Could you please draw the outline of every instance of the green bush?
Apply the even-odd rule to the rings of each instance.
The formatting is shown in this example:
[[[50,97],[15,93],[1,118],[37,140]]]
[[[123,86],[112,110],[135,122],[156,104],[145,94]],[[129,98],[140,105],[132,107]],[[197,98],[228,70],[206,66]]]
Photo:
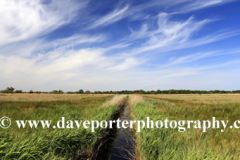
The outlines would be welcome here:
[[[17,90],[15,91],[13,92],[15,93],[22,93],[22,90]]]
[[[54,90],[49,93],[51,94],[62,94],[65,93],[61,90],[57,91],[58,90]]]
[[[88,90],[84,92],[86,93],[84,94],[90,94],[92,93]]]
[[[68,90],[67,94],[75,94],[75,92],[69,91]]]
[[[84,92],[81,88],[79,91],[79,94],[83,94]]]
[[[6,89],[1,91],[3,93],[13,93],[14,90],[16,90],[12,87],[7,87]]]

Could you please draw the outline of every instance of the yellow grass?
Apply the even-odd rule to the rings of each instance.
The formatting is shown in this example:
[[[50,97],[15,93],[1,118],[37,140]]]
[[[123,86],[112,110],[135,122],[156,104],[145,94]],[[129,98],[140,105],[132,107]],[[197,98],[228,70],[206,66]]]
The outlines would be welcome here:
[[[130,97],[129,101],[130,99],[130,104],[135,105],[135,104],[144,102],[144,98],[140,95],[136,94],[131,95],[128,97]]]
[[[160,94],[158,95],[144,95],[144,97],[149,98],[156,98],[164,100],[182,100],[190,102],[203,103],[215,103],[213,104],[220,103],[240,103],[240,94],[201,94],[203,95],[195,94]]]
[[[127,97],[127,95],[115,95],[112,99],[103,104],[103,106],[118,105],[118,106],[122,104],[120,103],[123,103],[123,99]]]
[[[173,120],[212,120],[212,117],[216,117],[216,119],[221,120],[229,120],[229,126],[233,124],[235,120],[239,120],[240,112],[240,94],[208,94],[204,95],[192,94],[176,94],[178,95],[172,94],[173,95],[165,94],[159,95],[144,95],[143,97],[156,103],[156,107],[159,114],[166,118]],[[206,143],[209,147],[215,148],[216,152],[222,151],[230,148],[234,148],[232,151],[234,154],[240,152],[239,146],[240,144],[239,134],[239,129],[230,129],[228,126],[224,132],[222,132],[219,130],[210,129],[204,134],[201,129],[192,129],[180,134],[185,135],[192,138],[192,140],[197,148],[203,144],[202,140],[204,136],[210,137]],[[191,141],[188,142],[191,144]]]
[[[5,96],[5,94],[1,93],[0,92],[0,96]]]
[[[22,94],[4,94],[4,96],[0,96],[0,101],[35,101],[78,101],[80,99],[88,97],[110,97],[113,95],[107,94],[34,94],[24,93]]]

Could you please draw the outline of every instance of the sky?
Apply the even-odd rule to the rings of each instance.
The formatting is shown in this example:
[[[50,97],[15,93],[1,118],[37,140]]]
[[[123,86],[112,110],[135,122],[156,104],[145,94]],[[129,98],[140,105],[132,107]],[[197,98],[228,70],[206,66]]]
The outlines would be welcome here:
[[[155,90],[180,89],[203,90],[240,90],[240,16],[240,0],[150,0],[146,1],[140,0],[34,0],[0,0],[0,91],[10,86],[23,91],[50,91],[54,90],[75,91],[80,89],[94,91],[121,90]]]

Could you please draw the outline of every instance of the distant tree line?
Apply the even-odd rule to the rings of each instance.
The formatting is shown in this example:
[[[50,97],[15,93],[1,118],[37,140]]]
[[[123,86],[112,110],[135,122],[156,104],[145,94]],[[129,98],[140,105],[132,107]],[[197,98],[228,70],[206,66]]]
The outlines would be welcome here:
[[[132,90],[113,91],[97,91],[91,92],[88,90],[85,91],[81,89],[78,91],[74,91],[76,92],[71,91],[65,92],[68,94],[217,94],[236,93],[240,93],[240,90],[227,91],[223,90],[212,90],[208,91],[204,90],[182,90],[184,89],[177,90],[173,89],[169,90],[154,90],[148,91],[140,90],[136,90],[130,91]],[[12,87],[8,87],[4,90],[1,90],[0,93],[34,93],[41,94],[39,93],[54,94],[61,94],[66,93],[61,90],[54,90],[50,92],[46,92],[36,91],[31,90],[28,92],[24,92],[21,90],[14,90],[16,89]]]
[[[22,90],[15,90],[15,88],[12,87],[7,87],[5,90],[1,90],[0,93],[23,93]],[[15,91],[14,90],[15,90]]]
[[[130,91],[132,90],[113,91],[98,91],[92,92],[95,94],[216,94],[233,93],[240,93],[240,90],[227,91],[223,90],[212,90],[208,91],[204,90],[176,90],[172,89],[170,90],[153,90],[149,91],[139,90]]]

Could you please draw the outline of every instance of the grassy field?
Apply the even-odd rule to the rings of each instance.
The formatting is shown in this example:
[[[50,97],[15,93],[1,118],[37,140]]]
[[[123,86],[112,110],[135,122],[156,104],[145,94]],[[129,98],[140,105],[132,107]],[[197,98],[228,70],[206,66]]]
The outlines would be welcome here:
[[[137,134],[140,151],[139,155],[140,159],[240,159],[240,141],[239,136],[240,132],[239,129],[232,129],[228,128],[223,132],[218,129],[208,129],[206,133],[199,129],[188,129],[184,132],[180,132],[176,129],[148,129],[144,128],[141,132]],[[154,120],[163,120],[167,118],[170,120],[210,120],[214,117],[219,120],[229,120],[229,124],[232,124],[235,120],[239,120],[240,114],[240,95],[234,95],[153,95],[135,96],[137,95],[130,96],[130,105],[136,119],[146,119],[147,116]]]
[[[206,104],[207,103],[212,104],[221,103],[225,104],[234,103],[240,103],[240,94],[200,94],[202,95],[196,94],[161,94],[159,95],[149,95],[143,96],[146,98],[166,100],[168,101],[171,100],[175,100],[173,101],[180,100],[190,102],[202,103]]]
[[[202,132],[202,129],[196,129],[192,128],[188,129],[184,132],[178,132],[178,128],[172,129],[157,128],[151,129],[143,128],[140,132],[136,132],[136,147],[137,159],[149,160],[156,159],[190,159],[240,159],[240,141],[239,137],[240,133],[239,129],[232,129],[228,128],[223,132],[218,129],[207,129],[207,132]],[[0,94],[0,117],[6,116],[11,118],[12,122],[16,120],[52,120],[53,125],[64,116],[66,120],[110,120],[118,112],[120,104],[127,100],[126,95],[117,96],[106,94],[81,94]],[[12,123],[11,127],[7,129],[0,129],[0,159],[61,159],[90,158],[93,154],[94,146],[106,133],[106,129],[98,128],[94,133],[89,129],[82,128],[66,129],[42,128],[30,129],[30,127],[24,128],[18,128],[16,123]],[[172,120],[210,120],[214,117],[219,120],[229,120],[229,125],[240,118],[240,95],[236,94],[180,95],[162,95],[129,95],[128,102],[132,119],[141,120],[146,120],[146,117],[150,117],[154,121],[167,119]]]
[[[118,106],[124,98],[123,96],[103,95],[63,95],[41,94],[2,94],[0,97],[0,117],[6,116],[11,118],[12,122],[16,120],[52,120],[53,125],[55,123],[63,117],[67,120],[110,120],[114,114],[118,111]],[[91,132],[91,130],[82,128],[66,129],[44,129],[42,128],[30,129],[30,127],[19,129],[16,123],[12,123],[11,127],[7,129],[0,129],[0,155],[1,159],[70,159],[76,157],[84,157],[86,158],[92,155],[92,151],[97,140],[105,134],[105,130],[100,128],[96,129],[96,132]]]
[[[23,101],[40,102],[44,102],[61,101],[71,101],[71,102],[75,101],[79,101],[84,98],[104,98],[112,97],[114,95],[104,94],[31,94],[27,93],[19,94],[8,94],[0,93],[0,101]]]

